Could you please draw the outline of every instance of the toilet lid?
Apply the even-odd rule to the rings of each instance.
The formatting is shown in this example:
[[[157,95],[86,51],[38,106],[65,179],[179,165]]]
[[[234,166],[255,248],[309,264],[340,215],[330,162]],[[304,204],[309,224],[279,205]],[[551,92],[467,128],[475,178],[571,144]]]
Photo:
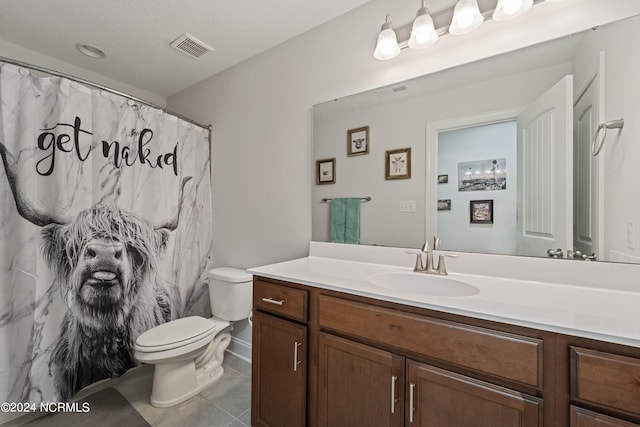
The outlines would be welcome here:
[[[136,348],[141,351],[153,351],[164,350],[189,344],[215,332],[216,325],[209,320],[198,316],[191,316],[174,320],[155,327],[145,332],[138,337],[136,341]]]

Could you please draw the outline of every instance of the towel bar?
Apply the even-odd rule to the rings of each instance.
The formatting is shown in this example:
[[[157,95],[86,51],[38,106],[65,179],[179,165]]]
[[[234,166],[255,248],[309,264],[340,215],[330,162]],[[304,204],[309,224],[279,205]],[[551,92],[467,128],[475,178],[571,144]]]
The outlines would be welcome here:
[[[371,200],[371,197],[361,197],[360,200],[364,202],[367,202]],[[329,198],[324,198],[320,200],[323,202],[329,202],[333,199]]]

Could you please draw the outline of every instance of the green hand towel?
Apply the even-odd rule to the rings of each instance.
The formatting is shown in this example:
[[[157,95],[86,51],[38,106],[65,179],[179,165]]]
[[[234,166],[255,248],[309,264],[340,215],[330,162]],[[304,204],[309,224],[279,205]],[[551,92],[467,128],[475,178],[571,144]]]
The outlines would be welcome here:
[[[330,242],[360,244],[360,198],[331,198],[330,223]]]

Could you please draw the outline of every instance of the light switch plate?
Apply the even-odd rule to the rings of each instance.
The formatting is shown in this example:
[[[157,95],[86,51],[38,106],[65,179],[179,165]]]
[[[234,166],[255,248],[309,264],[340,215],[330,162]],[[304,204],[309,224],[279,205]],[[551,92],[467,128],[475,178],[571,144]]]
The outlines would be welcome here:
[[[636,249],[637,242],[636,241],[636,226],[635,221],[630,221],[626,223],[627,246],[628,248],[634,250]]]
[[[415,200],[400,200],[399,203],[398,211],[400,212],[407,213],[414,213],[416,210],[416,204]]]

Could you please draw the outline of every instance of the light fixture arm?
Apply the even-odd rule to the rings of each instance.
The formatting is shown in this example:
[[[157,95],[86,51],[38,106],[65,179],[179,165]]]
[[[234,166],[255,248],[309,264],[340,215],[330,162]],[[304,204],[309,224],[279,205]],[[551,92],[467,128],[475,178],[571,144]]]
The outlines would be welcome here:
[[[390,14],[387,14],[385,20],[385,21],[381,27],[381,31],[383,31],[387,29],[389,29],[393,30],[393,26]]]
[[[426,6],[426,0],[421,0],[421,6],[417,13],[417,16],[429,13],[429,12]]]

